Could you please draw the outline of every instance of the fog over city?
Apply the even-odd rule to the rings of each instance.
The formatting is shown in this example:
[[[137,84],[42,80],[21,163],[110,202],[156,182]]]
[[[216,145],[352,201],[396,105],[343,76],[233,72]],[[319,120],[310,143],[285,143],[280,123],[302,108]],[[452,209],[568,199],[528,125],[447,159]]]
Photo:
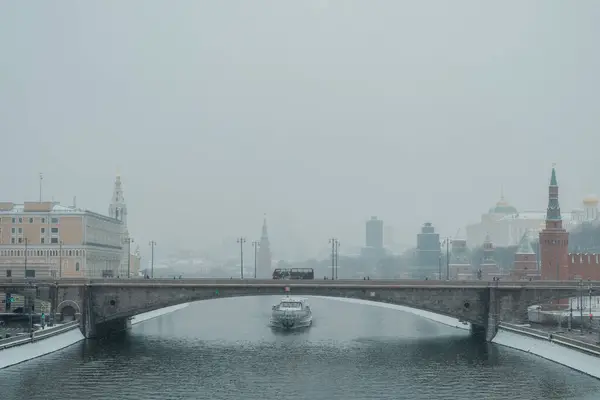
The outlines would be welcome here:
[[[279,1],[273,0],[177,1],[0,2],[0,129],[3,165],[0,201],[38,201],[39,173],[43,173],[42,198],[71,205],[75,195],[77,206],[107,215],[117,173],[121,174],[128,211],[128,226],[147,263],[151,239],[163,255],[181,249],[211,252],[228,242],[232,257],[238,257],[236,237],[245,236],[249,242],[259,239],[266,213],[273,259],[304,259],[327,256],[330,236],[341,240],[340,253],[365,244],[365,221],[375,215],[393,228],[394,242],[400,247],[414,247],[423,222],[432,222],[439,233],[450,237],[493,207],[502,195],[519,210],[545,211],[548,201],[548,184],[555,163],[562,211],[578,208],[586,194],[600,194],[599,73],[600,4],[596,1],[471,1],[325,0]]]

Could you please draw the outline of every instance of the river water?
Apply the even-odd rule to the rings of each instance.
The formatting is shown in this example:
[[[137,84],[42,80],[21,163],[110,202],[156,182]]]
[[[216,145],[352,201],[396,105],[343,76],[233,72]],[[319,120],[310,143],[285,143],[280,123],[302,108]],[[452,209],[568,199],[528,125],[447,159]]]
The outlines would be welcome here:
[[[182,310],[135,325],[131,331],[104,341],[85,341],[55,353],[8,368],[0,371],[0,400],[91,399],[119,400],[124,399],[147,400],[155,399],[266,400],[276,399],[349,400],[425,399],[429,400],[516,399],[538,400],[565,399],[591,400],[600,398],[600,381],[564,367],[529,354],[491,344],[481,343],[470,338],[467,332],[397,310],[316,298],[310,300],[315,317],[313,328],[289,334],[273,332],[267,325],[271,307],[278,299],[273,296],[199,301]]]

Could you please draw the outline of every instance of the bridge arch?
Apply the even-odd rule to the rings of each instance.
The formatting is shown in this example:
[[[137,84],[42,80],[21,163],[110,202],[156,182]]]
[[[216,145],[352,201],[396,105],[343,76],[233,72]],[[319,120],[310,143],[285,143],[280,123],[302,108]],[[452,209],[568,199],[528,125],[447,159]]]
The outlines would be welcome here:
[[[102,323],[117,319],[128,318],[140,314],[185,303],[212,299],[257,296],[312,296],[332,298],[344,298],[360,300],[376,303],[386,303],[457,319],[463,321],[483,325],[487,323],[488,305],[488,290],[484,288],[476,288],[456,290],[451,288],[440,291],[432,295],[431,291],[420,288],[387,288],[383,287],[371,288],[348,288],[322,287],[311,285],[300,285],[291,288],[289,292],[285,291],[284,284],[277,287],[220,287],[206,288],[181,286],[177,287],[159,287],[152,290],[129,287],[109,288],[105,286],[93,287],[92,303],[96,323]]]
[[[71,318],[76,319],[80,316],[81,312],[80,307],[78,303],[72,300],[65,300],[58,304],[57,308],[57,312],[60,316],[61,321],[67,319]]]

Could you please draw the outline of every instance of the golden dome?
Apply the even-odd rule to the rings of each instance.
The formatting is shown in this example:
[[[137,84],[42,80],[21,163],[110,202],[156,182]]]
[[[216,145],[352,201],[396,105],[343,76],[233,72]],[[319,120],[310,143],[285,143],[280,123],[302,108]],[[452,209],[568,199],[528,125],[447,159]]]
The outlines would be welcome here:
[[[593,195],[588,195],[583,199],[583,203],[586,205],[597,205],[599,202],[599,200],[597,196]]]

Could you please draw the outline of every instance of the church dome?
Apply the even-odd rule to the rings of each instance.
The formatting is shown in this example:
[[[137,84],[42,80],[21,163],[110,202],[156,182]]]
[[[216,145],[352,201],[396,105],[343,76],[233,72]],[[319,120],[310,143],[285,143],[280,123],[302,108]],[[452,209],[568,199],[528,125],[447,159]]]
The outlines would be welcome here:
[[[599,200],[597,196],[593,195],[587,195],[583,200],[584,205],[589,206],[594,206],[598,204],[599,202]]]

